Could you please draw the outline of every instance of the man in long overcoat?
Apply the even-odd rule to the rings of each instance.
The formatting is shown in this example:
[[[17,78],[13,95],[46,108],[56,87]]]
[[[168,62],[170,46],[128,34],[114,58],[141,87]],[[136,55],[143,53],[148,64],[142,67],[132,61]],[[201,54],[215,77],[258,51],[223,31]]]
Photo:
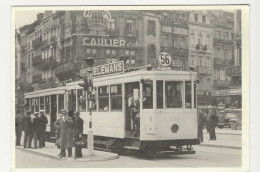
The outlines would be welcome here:
[[[21,112],[18,110],[16,114],[15,120],[15,124],[16,138],[16,146],[21,146],[21,142],[22,128],[22,119]]]
[[[205,116],[201,109],[198,109],[198,137],[202,143],[203,141],[203,132],[204,124],[206,120]]]
[[[59,156],[61,157],[65,157],[66,155],[66,148],[68,151],[68,157],[70,157],[72,156],[73,138],[73,122],[72,118],[68,116],[68,112],[66,110],[62,110],[61,113],[61,118],[54,122],[54,127],[58,129],[59,129],[60,133],[60,146],[61,152]]]
[[[34,112],[34,116],[35,116],[32,121],[32,129],[33,135],[34,145],[34,149],[37,149],[37,142],[39,139],[39,134],[40,130],[41,120],[39,117],[39,112]]]
[[[46,116],[44,114],[44,110],[40,110],[40,116],[41,122],[40,126],[39,139],[39,146],[41,147],[45,147],[45,139],[46,125],[48,124],[48,120]]]
[[[32,120],[30,114],[31,116],[31,111],[28,110],[26,113],[26,117],[25,115],[22,120],[23,125],[24,137],[24,142],[23,144],[24,148],[27,148],[28,145],[28,148],[31,148],[32,136],[33,135],[32,132]]]
[[[75,111],[74,114],[74,136],[76,144],[75,145],[75,158],[74,156],[75,160],[77,158],[81,158],[82,156],[82,152],[81,148],[82,149],[81,145],[80,145],[76,143],[82,139],[83,131],[83,127],[84,121],[79,117],[80,113],[77,111]]]
[[[213,108],[210,108],[208,113],[209,113],[208,115],[207,124],[209,132],[210,139],[208,140],[216,140],[215,127],[217,126],[218,118],[216,114],[215,113]]]

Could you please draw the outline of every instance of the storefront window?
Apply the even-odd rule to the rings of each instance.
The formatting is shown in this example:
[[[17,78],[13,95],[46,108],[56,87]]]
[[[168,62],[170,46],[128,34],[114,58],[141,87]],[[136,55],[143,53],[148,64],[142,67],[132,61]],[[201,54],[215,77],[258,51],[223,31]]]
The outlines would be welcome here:
[[[166,92],[165,90],[166,96],[165,94],[166,98],[166,104],[167,108],[181,108],[182,106],[182,86],[181,82],[175,81],[167,81],[166,83],[165,81]]]
[[[44,110],[44,97],[40,97],[40,110]]]
[[[185,108],[191,108],[191,94],[192,96],[191,91],[191,82],[189,81],[185,81]]]
[[[143,85],[143,109],[152,109],[153,107],[153,82],[151,81],[147,81],[149,82],[144,82]]]
[[[77,90],[77,91],[78,96],[77,94],[78,101],[78,110],[81,111],[86,111],[86,98],[85,91],[81,89],[82,90]]]
[[[99,108],[98,107],[99,111],[108,111],[109,109],[109,87],[107,86],[103,86],[105,87],[100,87],[98,88],[98,92]]]
[[[163,109],[163,81],[161,80],[159,81],[157,81],[157,87],[156,85],[157,89],[157,109]]]
[[[60,113],[60,110],[64,109],[64,96],[65,95],[61,94],[59,95],[58,96],[58,103],[59,107],[58,108]]]
[[[111,105],[111,110],[122,110],[122,85],[114,85],[110,87]]]
[[[45,98],[45,113],[48,114],[50,113],[50,98],[51,97],[47,96]]]

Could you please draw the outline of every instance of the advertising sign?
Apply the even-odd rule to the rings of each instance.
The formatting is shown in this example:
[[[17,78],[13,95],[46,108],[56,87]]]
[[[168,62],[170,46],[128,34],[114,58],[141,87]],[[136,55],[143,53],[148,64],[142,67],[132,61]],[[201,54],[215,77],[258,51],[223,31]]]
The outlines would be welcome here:
[[[120,62],[111,63],[98,66],[94,67],[93,68],[93,77],[95,77],[99,76],[112,74],[119,73],[123,73],[124,71],[124,62],[122,61],[118,61]]]

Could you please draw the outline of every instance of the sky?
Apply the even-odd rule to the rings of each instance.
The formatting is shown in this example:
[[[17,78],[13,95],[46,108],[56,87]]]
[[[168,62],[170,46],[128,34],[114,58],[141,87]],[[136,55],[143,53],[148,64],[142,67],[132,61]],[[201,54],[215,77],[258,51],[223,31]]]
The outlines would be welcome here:
[[[37,15],[38,13],[42,13],[44,11],[16,11],[15,16],[15,25],[17,29],[25,25],[30,24],[37,20]]]

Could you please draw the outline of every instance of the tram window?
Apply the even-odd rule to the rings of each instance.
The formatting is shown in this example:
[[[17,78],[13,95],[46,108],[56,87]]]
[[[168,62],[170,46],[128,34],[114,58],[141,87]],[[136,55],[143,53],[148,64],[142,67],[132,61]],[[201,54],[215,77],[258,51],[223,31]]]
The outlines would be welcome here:
[[[196,102],[197,98],[197,89],[196,85],[197,87],[196,82],[195,80],[194,85],[194,108],[198,107],[197,106],[197,100]]]
[[[157,109],[163,109],[163,82],[164,81],[161,80],[157,81],[156,88],[157,86]]]
[[[93,88],[92,97],[92,111],[96,111],[97,109],[97,99],[96,101],[97,97],[97,93],[96,88]]]
[[[110,87],[111,105],[111,110],[122,110],[122,85],[113,85]]]
[[[44,97],[40,97],[40,110],[44,110]]]
[[[68,91],[68,107],[71,112],[72,109],[72,111],[76,110],[76,90],[74,89],[75,90]]]
[[[191,94],[192,96],[191,91],[191,82],[189,81],[185,81],[185,108],[191,108]]]
[[[78,110],[81,111],[86,111],[86,100],[85,91],[81,89],[82,90],[77,90],[77,91],[78,96],[77,94],[78,101]]]
[[[24,100],[25,102],[25,109],[26,111],[29,110],[29,105],[30,107],[29,100],[30,99],[26,99]]]
[[[99,111],[108,111],[109,109],[109,87],[107,86],[103,86],[105,87],[100,87],[98,88],[98,92],[99,108],[98,107]]]
[[[39,112],[39,98],[35,98],[35,112]]]
[[[58,107],[59,105],[58,109],[59,107],[59,113],[60,111],[60,110],[64,109],[64,95],[63,94],[59,94],[58,97]]]
[[[144,82],[143,85],[143,109],[152,109],[153,107],[153,82],[151,81],[147,81],[149,82]]]
[[[51,97],[47,96],[45,98],[45,110],[46,114],[49,114],[50,112],[50,98]]]
[[[171,81],[167,81],[166,83],[165,81],[166,93],[165,91],[166,95],[165,95],[166,97],[166,104],[167,108],[181,108],[182,106],[182,86],[181,82]]]
[[[32,98],[31,101],[31,109],[30,109],[33,114],[34,112],[34,100],[36,99]]]

